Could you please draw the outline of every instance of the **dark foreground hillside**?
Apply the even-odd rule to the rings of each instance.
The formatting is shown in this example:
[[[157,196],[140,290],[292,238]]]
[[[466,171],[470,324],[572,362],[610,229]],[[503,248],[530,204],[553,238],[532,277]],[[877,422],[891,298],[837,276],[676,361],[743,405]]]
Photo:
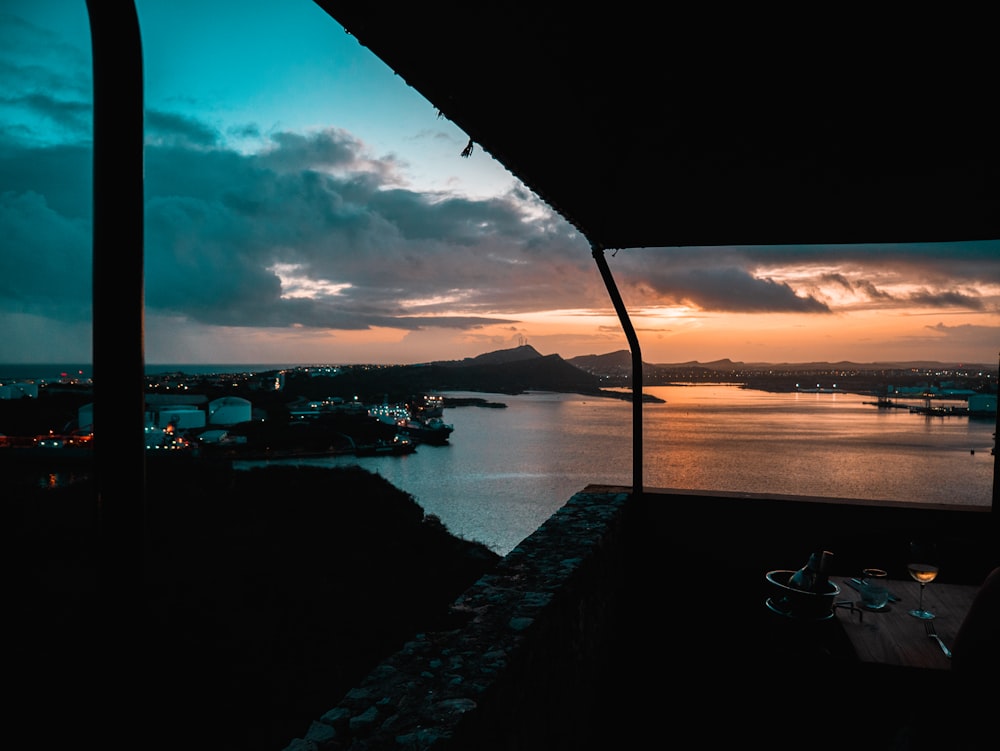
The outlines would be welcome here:
[[[140,633],[120,633],[122,645],[100,654],[116,626],[97,606],[92,491],[86,482],[56,490],[22,489],[4,503],[5,600],[9,626],[6,679],[15,696],[13,719],[40,738],[68,733],[80,740],[98,734],[108,747],[137,732],[133,748],[281,750],[373,668],[418,631],[445,626],[450,603],[500,559],[484,546],[455,538],[408,495],[361,468],[269,467],[243,473],[222,469],[150,467],[147,506],[148,538],[143,592],[134,593]],[[140,686],[108,686],[107,660],[134,657]],[[57,746],[75,747],[71,738],[63,736]]]

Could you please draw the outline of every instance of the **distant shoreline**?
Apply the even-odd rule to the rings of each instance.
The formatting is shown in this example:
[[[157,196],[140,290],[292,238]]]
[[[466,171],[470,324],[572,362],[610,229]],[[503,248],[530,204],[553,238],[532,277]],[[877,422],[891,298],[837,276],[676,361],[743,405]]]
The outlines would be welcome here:
[[[997,372],[998,365],[985,363],[947,363],[934,361],[880,362],[867,363],[837,362],[768,363],[764,362],[745,363],[725,361],[699,362],[683,363],[644,363],[644,367],[677,371],[695,368],[716,373],[722,376],[780,374],[785,375],[850,371],[868,373],[892,371],[970,371]],[[204,375],[310,369],[363,367],[367,363],[313,363],[145,363],[145,374],[182,373],[188,375]],[[92,377],[94,369],[92,362],[0,363],[0,379],[17,376],[58,380],[62,375]],[[420,363],[381,364],[381,367],[418,367]],[[571,363],[577,358],[562,358]]]
[[[671,385],[727,384],[746,389],[777,393],[848,393],[866,396],[898,395],[893,389],[910,389],[919,384],[926,384],[931,392],[936,382],[956,382],[956,386],[996,394],[997,370],[988,366],[964,365],[961,374],[953,369],[957,366],[937,365],[934,371],[915,371],[915,363],[812,363],[771,365],[759,363],[748,365],[726,361],[716,361],[709,365],[647,365],[643,378],[643,388]],[[145,373],[149,377],[178,373],[193,378],[221,375],[270,373],[278,371],[320,371],[339,368],[350,369],[363,366],[321,364],[225,363],[198,364],[156,363],[145,365]],[[16,363],[0,364],[0,385],[26,381],[48,384],[92,385],[94,368],[88,363],[56,363]],[[586,396],[632,401],[627,368],[611,374],[596,368],[584,371],[600,377],[604,387],[582,393],[567,383],[565,388],[548,388],[561,393],[579,393]],[[915,394],[911,398],[962,399],[965,395],[933,394]],[[643,402],[659,403],[659,398],[643,392]],[[396,367],[405,368],[418,366],[401,365]]]

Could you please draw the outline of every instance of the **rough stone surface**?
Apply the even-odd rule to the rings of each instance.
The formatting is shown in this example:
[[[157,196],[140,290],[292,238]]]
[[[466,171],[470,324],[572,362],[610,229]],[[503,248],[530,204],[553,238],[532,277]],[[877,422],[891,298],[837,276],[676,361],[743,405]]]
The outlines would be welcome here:
[[[491,702],[524,709],[531,705],[532,690],[549,691],[549,686],[525,686],[520,676],[539,660],[585,665],[590,652],[600,648],[599,635],[591,632],[592,620],[587,619],[588,602],[600,602],[606,608],[614,597],[602,588],[609,538],[614,537],[629,494],[622,492],[583,492],[574,496],[536,531],[457,599],[451,611],[463,624],[453,629],[418,634],[368,675],[360,685],[346,693],[341,703],[324,714],[319,721],[345,731],[318,744],[325,751],[369,751],[394,748],[425,751],[461,748],[468,735],[494,738],[498,748],[512,742],[486,732],[500,722],[488,708]],[[285,751],[296,751],[294,739]],[[532,717],[521,717],[530,728]],[[571,673],[565,680],[576,681]]]

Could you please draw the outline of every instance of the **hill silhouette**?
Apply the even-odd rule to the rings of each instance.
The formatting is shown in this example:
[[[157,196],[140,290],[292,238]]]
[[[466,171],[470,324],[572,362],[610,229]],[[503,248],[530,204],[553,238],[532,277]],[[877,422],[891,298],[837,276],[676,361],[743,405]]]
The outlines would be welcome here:
[[[367,366],[347,366],[335,375],[314,377],[290,375],[286,377],[285,393],[291,395],[313,397],[320,395],[358,396],[359,400],[371,403],[404,401],[413,394],[432,391],[476,391],[518,395],[527,391],[548,391],[597,395],[602,394],[600,377],[581,369],[558,355],[542,355],[529,345],[524,346],[486,353],[476,357],[453,361],[439,361],[426,364],[373,367]]]
[[[901,372],[924,371],[959,372],[983,370],[996,372],[998,366],[979,363],[960,363],[925,360],[919,361],[889,361],[862,363],[852,361],[770,362],[743,362],[725,358],[708,362],[690,361],[667,363],[656,363],[642,362],[645,369],[683,370],[698,369],[723,373],[773,371],[801,372],[826,371],[852,371],[867,372],[878,371]],[[627,350],[619,350],[605,354],[593,354],[569,358],[567,362],[590,372],[605,373],[624,368],[631,369],[631,353]]]
[[[533,347],[529,345],[523,345],[513,348],[493,351],[456,361],[439,361],[433,364],[448,366],[466,367],[471,366],[503,365],[515,362],[538,360],[544,357]]]
[[[839,390],[865,394],[880,394],[890,385],[899,386],[934,385],[948,382],[961,387],[983,392],[996,392],[997,367],[993,366],[923,361],[864,363],[847,362],[748,363],[722,359],[703,363],[696,361],[654,364],[644,362],[642,366],[643,385],[658,386],[681,382],[738,383],[747,388],[769,391],[793,391],[801,378],[823,380],[827,386],[836,383]],[[599,378],[604,387],[626,387],[632,384],[631,353],[626,349],[602,355],[588,355],[571,358],[567,362]]]

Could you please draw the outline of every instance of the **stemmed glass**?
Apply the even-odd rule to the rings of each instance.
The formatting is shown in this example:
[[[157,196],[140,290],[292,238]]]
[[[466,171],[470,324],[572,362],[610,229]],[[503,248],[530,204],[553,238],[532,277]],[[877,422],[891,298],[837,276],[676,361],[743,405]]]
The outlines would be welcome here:
[[[910,576],[920,584],[920,593],[917,608],[909,611],[909,615],[926,620],[935,618],[935,614],[923,607],[922,602],[925,585],[934,580],[938,574],[936,550],[934,544],[923,541],[911,541],[910,546],[910,558],[907,567]]]

